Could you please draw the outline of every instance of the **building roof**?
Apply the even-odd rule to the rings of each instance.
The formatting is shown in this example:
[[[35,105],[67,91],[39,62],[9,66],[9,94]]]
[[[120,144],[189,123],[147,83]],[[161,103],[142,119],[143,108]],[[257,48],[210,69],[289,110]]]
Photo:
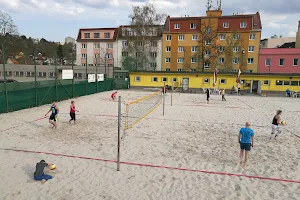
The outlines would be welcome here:
[[[261,48],[260,51],[260,55],[264,54],[273,55],[281,55],[292,54],[296,54],[300,55],[300,48]]]
[[[79,28],[78,35],[76,41],[84,41],[85,40],[81,39],[81,32],[84,31],[89,31],[100,30],[98,31],[103,30],[114,30],[115,32],[113,38],[114,39],[116,38],[117,34],[116,34],[118,30],[118,28],[81,28],[80,30]],[[107,41],[112,39],[106,39],[108,40],[101,39],[104,41]],[[86,41],[88,41],[94,41],[90,39],[89,39],[87,40]],[[100,39],[95,39],[95,40],[100,41]]]
[[[289,43],[285,43],[279,47],[277,48],[295,48],[296,42],[287,42]]]

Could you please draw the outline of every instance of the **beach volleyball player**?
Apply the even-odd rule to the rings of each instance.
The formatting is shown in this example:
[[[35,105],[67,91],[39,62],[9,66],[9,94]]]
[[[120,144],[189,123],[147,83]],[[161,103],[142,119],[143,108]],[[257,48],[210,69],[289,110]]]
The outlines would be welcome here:
[[[238,135],[238,140],[240,144],[240,163],[242,166],[243,162],[243,157],[244,159],[244,164],[243,166],[246,170],[246,166],[248,159],[248,155],[250,151],[254,144],[254,132],[250,127],[250,123],[248,122],[246,122],[245,127],[240,129],[239,136]]]
[[[75,112],[79,112],[80,111],[76,110],[75,103],[75,101],[71,101],[70,110],[70,115],[71,119],[69,121],[70,124],[72,120],[73,122],[74,120],[74,125],[76,122],[76,116]]]
[[[46,117],[51,111],[51,114],[49,118],[49,123],[53,125],[52,129],[53,128],[56,128],[57,126],[56,121],[57,123],[57,116],[59,112],[59,110],[58,106],[57,106],[55,101],[52,101],[52,104],[49,110],[45,115]]]
[[[112,101],[113,100],[115,100],[117,92],[116,90],[115,92],[111,94]]]
[[[281,125],[281,118],[282,110],[277,110],[276,114],[273,118],[271,126],[272,130],[271,135],[269,140],[271,140],[274,135],[274,138],[276,138],[281,131],[279,129],[279,125]]]

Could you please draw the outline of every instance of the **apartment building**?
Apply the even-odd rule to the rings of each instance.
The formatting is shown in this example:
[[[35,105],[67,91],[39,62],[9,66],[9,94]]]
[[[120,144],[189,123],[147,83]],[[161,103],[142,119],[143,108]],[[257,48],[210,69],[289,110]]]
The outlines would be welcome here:
[[[136,69],[139,70],[147,70],[154,71],[152,70],[161,71],[161,48],[162,43],[161,38],[162,30],[163,26],[159,25],[153,25],[151,26],[143,27],[121,26],[119,27],[118,34],[116,42],[116,49],[117,55],[116,53],[117,62],[118,66],[123,69],[128,67],[132,70]],[[129,63],[125,60],[131,60],[135,63]],[[124,66],[128,64],[132,66]]]
[[[222,71],[235,71],[239,69],[246,72],[257,72],[259,49],[261,34],[261,27],[260,15],[258,12],[254,14],[222,16],[222,10],[207,10],[206,16],[198,17],[172,17],[168,16],[165,23],[162,39],[162,71],[213,71],[215,67]]]
[[[89,28],[85,29],[80,29],[78,33],[76,49],[76,65],[89,66],[95,66],[97,65],[111,67],[116,66],[116,61],[115,59],[117,54],[116,47],[116,39],[118,28]]]
[[[298,30],[296,36],[296,45],[295,43],[296,48],[300,48],[300,20],[298,23]]]

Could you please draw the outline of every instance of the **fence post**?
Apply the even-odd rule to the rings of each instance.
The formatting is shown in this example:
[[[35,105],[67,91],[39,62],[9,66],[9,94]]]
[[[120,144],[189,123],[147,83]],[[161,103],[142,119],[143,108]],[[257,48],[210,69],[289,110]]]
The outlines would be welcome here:
[[[172,81],[171,95],[171,105],[172,107],[173,94],[173,86],[174,82]]]
[[[117,152],[117,171],[120,171],[120,140],[121,124],[121,96],[118,96],[118,137]]]
[[[6,76],[5,61],[5,54],[4,43],[2,43],[2,53],[3,69],[4,83],[5,95],[6,111],[7,113],[8,111],[8,96],[7,89]]]
[[[98,60],[96,55],[96,78],[95,76],[96,82],[96,93],[98,93],[98,68],[97,70],[98,64]]]
[[[55,91],[56,101],[58,101],[58,97],[57,84],[57,75],[58,77],[57,70],[57,55],[55,55]]]
[[[113,64],[112,68],[113,67],[112,71],[113,81],[113,85],[112,89],[114,90],[115,89],[115,85],[114,72],[114,56],[113,58],[113,62],[112,66]]]
[[[87,64],[88,58],[87,56],[86,59],[86,64],[85,68],[86,76],[86,81],[85,88],[86,94],[87,96],[87,91],[88,77],[87,68],[88,62]]]
[[[38,104],[38,100],[37,95],[38,97],[37,92],[37,76],[36,61],[36,55],[35,57],[36,51],[36,46],[34,46],[33,55],[34,62],[34,66],[35,80],[35,104],[37,108]]]
[[[165,86],[165,82],[164,81],[163,95],[163,116],[165,112],[165,90],[166,90]]]
[[[73,73],[72,84],[72,98],[74,98],[74,55],[72,52],[72,69]]]

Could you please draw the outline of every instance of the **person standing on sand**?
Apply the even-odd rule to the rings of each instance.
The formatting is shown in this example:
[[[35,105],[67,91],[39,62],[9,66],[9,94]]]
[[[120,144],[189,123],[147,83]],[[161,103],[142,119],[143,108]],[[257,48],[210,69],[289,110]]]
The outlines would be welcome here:
[[[209,89],[206,89],[206,98],[207,96],[206,100],[207,98],[207,103],[209,103],[210,93]]]
[[[272,130],[271,135],[269,140],[271,140],[273,135],[275,134],[275,138],[274,136],[275,139],[281,131],[279,129],[279,125],[281,125],[281,118],[282,110],[278,110],[272,121],[272,126],[271,124]]]
[[[222,101],[226,101],[225,94],[225,89],[222,89],[221,92],[222,97]]]
[[[75,112],[79,112],[80,111],[76,110],[75,106],[75,102],[73,101],[71,101],[70,110],[70,115],[71,119],[69,121],[70,124],[73,119],[75,125],[76,122],[76,116]]]
[[[48,166],[50,166],[53,164],[49,164],[44,161],[46,160],[41,160],[40,162],[36,164],[36,171],[34,173],[34,180],[38,181],[42,181],[42,185],[43,184],[48,180],[53,178],[52,176],[45,174],[44,173],[44,168]]]
[[[243,162],[243,156],[244,158],[244,163],[243,167],[246,168],[246,166],[248,159],[248,155],[251,149],[251,145],[253,148],[254,142],[254,132],[251,128],[250,130],[250,123],[248,122],[246,122],[245,127],[240,129],[239,136],[238,135],[238,140],[240,144],[240,163],[242,166]]]
[[[57,116],[59,112],[59,110],[58,106],[57,106],[55,101],[53,99],[52,104],[49,110],[45,115],[46,117],[51,111],[51,114],[49,118],[49,123],[53,125],[52,129],[53,128],[57,128],[56,122],[57,120]]]

